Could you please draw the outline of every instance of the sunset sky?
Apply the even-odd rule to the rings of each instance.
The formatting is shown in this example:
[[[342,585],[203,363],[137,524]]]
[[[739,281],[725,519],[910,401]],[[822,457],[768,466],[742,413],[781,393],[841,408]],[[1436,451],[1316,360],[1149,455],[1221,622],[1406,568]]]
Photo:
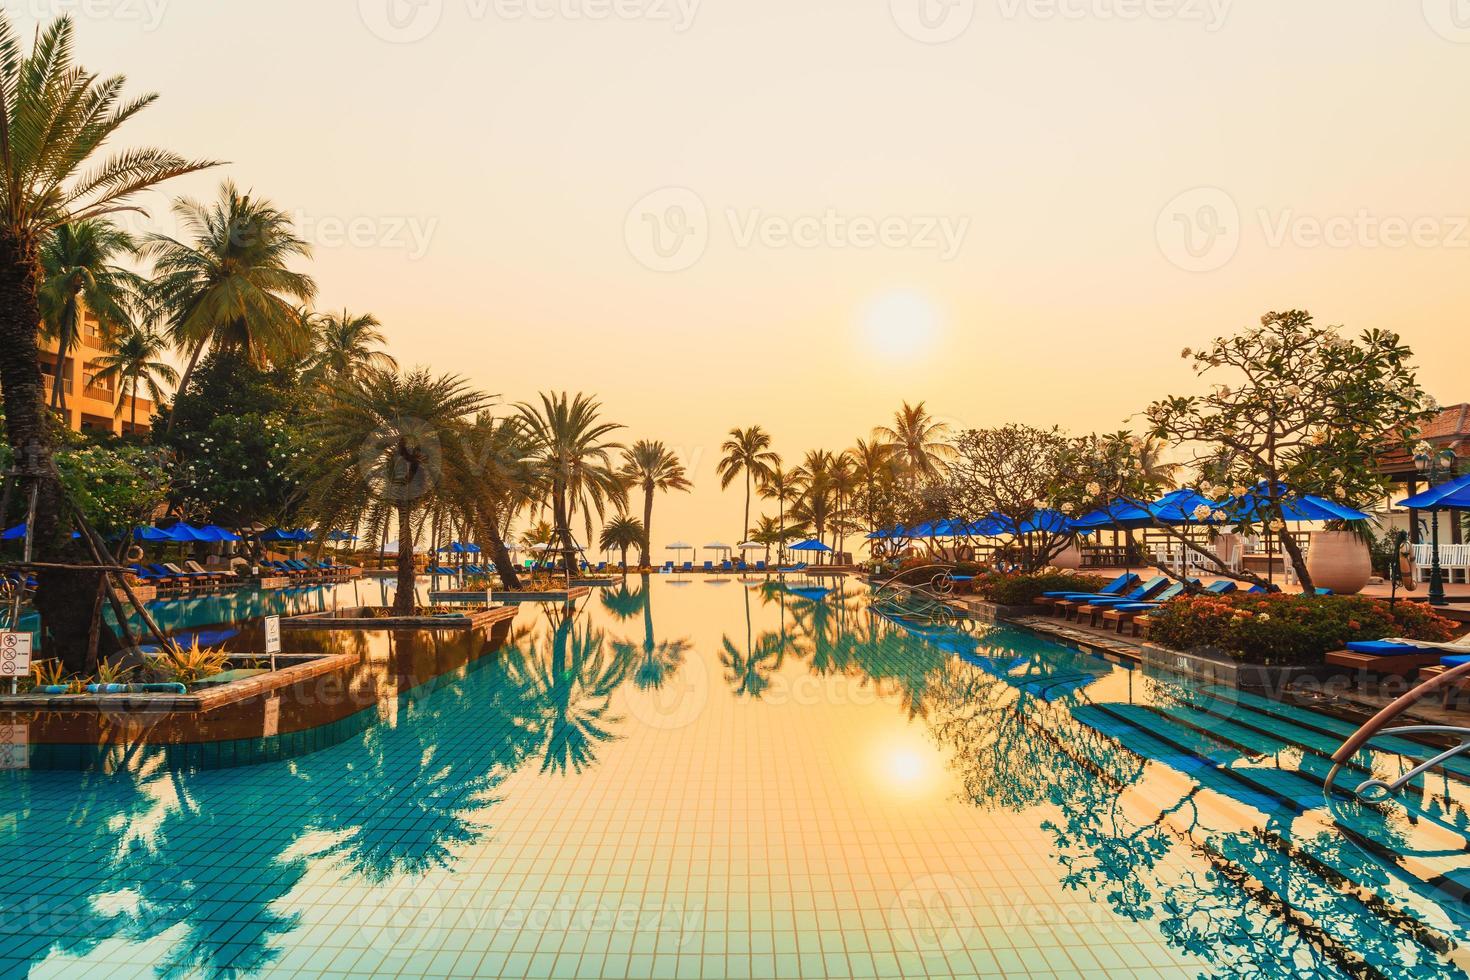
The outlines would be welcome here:
[[[457,372],[511,403],[544,389],[595,390],[630,438],[663,438],[691,465],[696,493],[659,501],[654,542],[735,540],[743,500],[720,492],[713,468],[726,429],[761,423],[789,458],[815,447],[842,450],[910,399],[962,427],[1015,422],[1114,430],[1155,397],[1195,386],[1179,351],[1283,308],[1309,308],[1325,323],[1398,329],[1418,352],[1425,387],[1445,403],[1467,400],[1465,311],[1470,308],[1470,134],[1462,107],[1470,82],[1470,19],[1455,20],[1456,0],[862,0],[215,0],[96,0],[22,5],[19,22],[69,11],[78,19],[83,63],[162,97],[127,130],[130,141],[231,161],[218,172],[169,185],[169,191],[208,198],[226,175],[300,217],[322,307],[377,313],[401,362]],[[139,229],[169,230],[167,195],[154,195]]]

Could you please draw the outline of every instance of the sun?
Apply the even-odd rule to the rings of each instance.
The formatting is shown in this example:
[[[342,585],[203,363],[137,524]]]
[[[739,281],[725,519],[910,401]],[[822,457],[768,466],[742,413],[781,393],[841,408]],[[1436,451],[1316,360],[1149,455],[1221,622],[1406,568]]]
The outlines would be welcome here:
[[[901,289],[887,291],[872,298],[862,310],[858,326],[864,345],[873,355],[886,361],[916,361],[928,356],[938,339],[943,327],[941,314],[933,302],[926,296],[914,290]]]

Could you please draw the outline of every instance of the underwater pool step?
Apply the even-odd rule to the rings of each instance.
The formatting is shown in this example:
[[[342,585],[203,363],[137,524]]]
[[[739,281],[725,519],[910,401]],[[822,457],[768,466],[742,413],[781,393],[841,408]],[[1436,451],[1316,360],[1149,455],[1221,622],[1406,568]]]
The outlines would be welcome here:
[[[1079,721],[1109,736],[1133,754],[1179,771],[1219,796],[1262,813],[1268,822],[1250,831],[1251,821],[1245,814],[1240,828],[1221,832],[1214,846],[1222,858],[1238,865],[1289,904],[1301,902],[1301,889],[1310,887],[1318,901],[1308,910],[1317,928],[1350,950],[1366,942],[1382,950],[1411,939],[1424,956],[1436,957],[1454,945],[1440,933],[1424,924],[1426,914],[1414,906],[1427,903],[1430,915],[1449,898],[1425,880],[1386,865],[1380,856],[1346,845],[1351,849],[1337,854],[1329,840],[1299,840],[1290,833],[1304,814],[1325,804],[1320,785],[1296,772],[1255,768],[1234,769],[1228,762],[1207,761],[1199,750],[1206,750],[1212,760],[1247,760],[1238,749],[1216,745],[1140,706],[1114,705],[1077,706],[1072,712]],[[1374,894],[1371,881],[1391,878],[1410,891],[1410,896]],[[1355,886],[1345,891],[1332,880],[1335,876]],[[1365,922],[1373,922],[1371,938],[1360,932]]]
[[[1358,723],[1313,710],[1230,688],[1208,686],[1200,689],[1201,693],[1235,706],[1244,711],[1282,720],[1315,731],[1337,742],[1332,747],[1333,752],[1360,728]],[[1427,758],[1436,752],[1431,746],[1396,736],[1374,738],[1373,747],[1377,750],[1422,759]],[[1470,759],[1454,758],[1443,766],[1444,771],[1461,782],[1470,783]]]
[[[1402,798],[1398,802],[1417,823],[1412,827],[1392,827],[1379,812],[1365,809],[1363,818],[1349,820],[1343,812],[1334,811],[1329,815],[1339,829],[1353,836],[1378,873],[1393,877],[1408,893],[1394,897],[1394,905],[1409,903],[1414,917],[1448,903],[1456,907],[1463,905],[1467,891],[1446,875],[1464,869],[1469,852],[1464,831]],[[1112,705],[1106,707],[1156,735],[1160,740],[1186,748],[1223,743],[1262,760],[1275,759],[1281,768],[1253,766],[1231,767],[1228,773],[1271,792],[1289,791],[1292,800],[1316,797],[1311,809],[1323,811],[1324,826],[1330,826],[1324,785],[1332,763],[1325,758],[1281,740],[1246,731],[1203,712],[1191,716],[1182,708],[1169,713],[1134,705]],[[1331,848],[1281,835],[1282,845],[1297,848],[1310,859],[1354,884],[1363,884],[1363,868],[1344,861],[1340,853]],[[1403,855],[1407,845],[1412,843],[1415,855],[1411,860]],[[1290,757],[1301,753],[1293,769]]]

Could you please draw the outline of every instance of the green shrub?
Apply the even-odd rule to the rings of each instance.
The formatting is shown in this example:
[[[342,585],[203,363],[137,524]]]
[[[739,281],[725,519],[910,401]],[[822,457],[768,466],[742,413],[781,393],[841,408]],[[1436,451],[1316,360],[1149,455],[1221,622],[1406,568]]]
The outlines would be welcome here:
[[[1058,591],[1096,592],[1108,582],[1099,576],[1053,570],[1034,573],[1019,573],[991,572],[974,581],[974,592],[985,600],[1002,605],[1013,605],[1022,606],[1032,604],[1044,593]]]
[[[1422,603],[1397,602],[1392,608],[1386,601],[1358,596],[1273,595],[1193,596],[1177,599],[1151,615],[1151,640],[1174,649],[1216,648],[1247,664],[1320,665],[1326,653],[1341,649],[1350,641],[1402,637],[1440,642],[1455,636],[1459,624],[1440,616]]]

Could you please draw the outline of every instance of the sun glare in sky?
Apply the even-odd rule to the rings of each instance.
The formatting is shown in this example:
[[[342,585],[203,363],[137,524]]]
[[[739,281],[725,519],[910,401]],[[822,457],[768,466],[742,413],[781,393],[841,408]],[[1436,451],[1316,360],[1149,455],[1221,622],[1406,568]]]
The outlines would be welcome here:
[[[914,362],[924,359],[931,353],[942,330],[942,320],[940,312],[929,298],[914,290],[890,290],[872,299],[862,312],[860,323],[862,336],[867,349],[875,356],[887,362]]]

